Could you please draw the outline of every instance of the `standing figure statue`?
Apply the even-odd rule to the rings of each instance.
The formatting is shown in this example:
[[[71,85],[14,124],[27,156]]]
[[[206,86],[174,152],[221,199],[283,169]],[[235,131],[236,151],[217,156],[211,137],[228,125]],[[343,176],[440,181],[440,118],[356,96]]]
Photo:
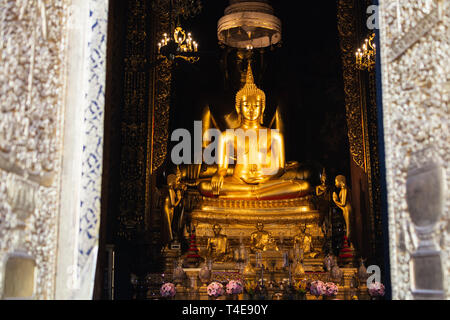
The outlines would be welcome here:
[[[181,177],[180,172],[177,168],[177,174],[171,174],[167,176],[168,193],[164,200],[163,208],[166,231],[168,242],[172,242],[174,240],[174,236],[179,232],[182,225],[183,215],[183,209],[181,204],[186,186],[181,183]],[[178,221],[175,233],[172,225],[174,220]],[[174,216],[174,211],[176,213]]]
[[[327,227],[329,226],[331,217],[330,216],[330,208],[332,200],[331,189],[328,184],[326,172],[325,168],[323,168],[320,178],[321,184],[316,187],[316,195],[318,199],[318,209],[320,213],[320,219],[319,224],[321,227],[324,234],[327,234]]]
[[[336,205],[342,210],[344,219],[346,224],[346,236],[349,242],[350,240],[352,230],[351,225],[352,209],[350,199],[350,190],[347,186],[345,176],[339,174],[335,179],[335,184],[338,189],[340,189],[338,196],[335,191],[333,194],[333,200]]]
[[[324,200],[331,201],[330,192],[329,187],[327,183],[327,177],[325,168],[323,168],[320,178],[321,184],[317,186],[316,187],[316,195],[319,197],[323,198]]]

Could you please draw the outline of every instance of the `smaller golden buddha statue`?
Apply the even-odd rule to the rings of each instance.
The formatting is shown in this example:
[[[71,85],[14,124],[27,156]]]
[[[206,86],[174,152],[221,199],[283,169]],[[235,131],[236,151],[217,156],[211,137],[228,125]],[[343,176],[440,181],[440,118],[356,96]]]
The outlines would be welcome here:
[[[294,238],[294,248],[295,248],[301,252],[301,256],[300,260],[303,260],[303,258],[314,258],[319,254],[315,250],[313,246],[312,237],[310,233],[308,231],[308,226],[305,224],[303,228],[299,227],[299,234],[297,234]]]
[[[224,261],[230,259],[230,255],[227,235],[221,234],[222,227],[216,223],[213,227],[214,236],[208,239],[206,250],[209,257],[216,261]]]
[[[270,251],[279,251],[279,249],[275,241],[270,232],[264,230],[264,224],[261,222],[257,222],[256,227],[257,231],[253,232],[251,235],[251,246],[250,248],[252,252]]]
[[[351,233],[352,229],[351,228],[351,224],[352,208],[350,200],[350,190],[347,185],[345,176],[339,174],[335,179],[335,184],[338,189],[340,189],[338,196],[335,191],[333,194],[333,200],[336,205],[342,210],[343,215],[346,225],[346,237],[350,242]]]

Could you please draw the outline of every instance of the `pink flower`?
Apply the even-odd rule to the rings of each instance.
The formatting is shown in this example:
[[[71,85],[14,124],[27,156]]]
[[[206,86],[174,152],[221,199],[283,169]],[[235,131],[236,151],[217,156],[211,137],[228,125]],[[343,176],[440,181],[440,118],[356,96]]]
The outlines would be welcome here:
[[[326,284],[325,282],[325,293],[323,293],[327,296],[336,296],[338,292],[338,287],[335,283],[331,282],[327,282]]]
[[[167,283],[163,284],[160,290],[160,293],[162,297],[174,297],[176,293],[176,289],[174,284],[172,283]]]
[[[373,297],[380,297],[385,295],[385,287],[382,283],[378,282],[373,282],[375,283],[371,283],[368,287],[369,295]]]
[[[229,295],[234,294],[238,294],[242,293],[243,289],[243,285],[242,285],[241,281],[237,280],[230,280],[226,286],[226,293]]]
[[[312,295],[319,296],[325,294],[326,288],[325,284],[321,281],[320,280],[316,280],[316,281],[311,282],[310,287],[310,292]]]
[[[216,297],[216,298],[223,295],[224,293],[225,292],[222,284],[218,282],[213,282],[208,285],[207,290],[208,295],[212,297]]]

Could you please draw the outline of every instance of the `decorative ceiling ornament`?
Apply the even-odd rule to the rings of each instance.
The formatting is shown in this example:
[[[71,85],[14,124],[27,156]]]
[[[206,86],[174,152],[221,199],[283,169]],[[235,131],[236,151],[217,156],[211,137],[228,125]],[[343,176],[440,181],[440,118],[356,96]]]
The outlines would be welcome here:
[[[219,43],[236,48],[250,50],[254,48],[262,48],[272,46],[280,43],[281,39],[281,20],[274,15],[274,11],[268,0],[230,0],[230,5],[225,10],[225,15],[218,21],[218,37]]]

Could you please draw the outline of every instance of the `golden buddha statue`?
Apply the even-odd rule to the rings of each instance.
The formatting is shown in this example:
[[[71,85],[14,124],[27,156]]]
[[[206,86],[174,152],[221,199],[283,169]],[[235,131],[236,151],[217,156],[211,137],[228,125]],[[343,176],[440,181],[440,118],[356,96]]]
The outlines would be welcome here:
[[[314,258],[319,254],[315,250],[313,246],[312,237],[310,233],[308,231],[308,226],[304,224],[304,227],[299,229],[299,234],[297,234],[294,238],[294,248],[298,248],[302,254],[301,260],[303,260],[303,258]]]
[[[348,240],[350,241],[351,233],[351,225],[350,221],[352,213],[352,208],[350,200],[350,191],[346,183],[346,178],[342,175],[338,175],[335,179],[335,183],[336,187],[340,189],[339,195],[336,194],[336,192],[333,192],[333,200],[336,205],[342,210],[344,219],[346,224],[346,235]]]
[[[202,195],[208,197],[217,197],[226,199],[253,200],[274,200],[299,197],[312,193],[314,190],[308,181],[299,179],[289,171],[285,161],[285,148],[283,135],[279,131],[266,128],[262,124],[266,98],[265,93],[255,85],[251,68],[249,63],[245,86],[236,94],[236,111],[240,118],[240,124],[237,129],[227,130],[221,134],[218,144],[218,168],[209,181],[203,181],[199,183],[199,190]],[[230,166],[234,163],[234,169],[230,171]]]
[[[216,223],[213,227],[214,236],[208,239],[207,248],[206,246],[207,253],[209,257],[213,258],[213,260],[218,261],[227,260],[229,255],[229,251],[228,240],[226,235],[221,234],[222,227]]]
[[[250,248],[252,252],[258,252],[271,250],[274,251],[279,251],[279,249],[275,241],[270,232],[263,230],[264,229],[264,225],[261,221],[256,224],[257,231],[253,232],[251,235],[250,239],[251,243],[251,247]]]

